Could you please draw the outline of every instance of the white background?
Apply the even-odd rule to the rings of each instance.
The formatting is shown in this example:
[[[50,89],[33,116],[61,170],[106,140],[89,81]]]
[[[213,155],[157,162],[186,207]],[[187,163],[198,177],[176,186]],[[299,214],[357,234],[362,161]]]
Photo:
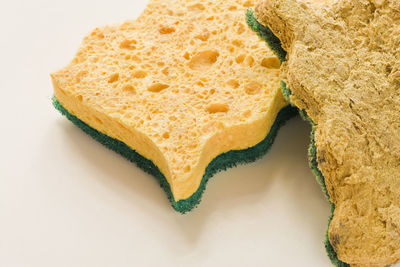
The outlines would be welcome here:
[[[0,170],[0,266],[228,266],[331,266],[323,245],[330,207],[308,166],[307,157],[310,127],[298,118],[291,120],[280,132],[270,152],[259,161],[217,174],[210,181],[199,207],[186,215],[179,214],[172,209],[164,192],[155,180],[121,157],[98,144],[60,115],[51,105],[52,89],[49,74],[61,68],[71,60],[85,34],[97,26],[138,17],[147,1],[132,0],[84,1],[71,0],[62,2],[41,0],[37,1],[5,1],[0,9],[0,91],[0,135],[1,139]]]

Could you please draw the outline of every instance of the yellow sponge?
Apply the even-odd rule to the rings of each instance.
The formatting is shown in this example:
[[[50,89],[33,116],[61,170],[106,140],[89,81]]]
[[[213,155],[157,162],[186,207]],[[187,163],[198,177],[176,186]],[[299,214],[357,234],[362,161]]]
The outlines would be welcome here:
[[[253,2],[240,0],[216,1],[152,0],[138,20],[97,28],[86,36],[76,56],[68,66],[52,75],[55,96],[61,106],[71,115],[105,135],[121,142],[155,164],[169,184],[174,201],[189,199],[198,190],[208,164],[220,154],[233,150],[242,150],[256,145],[266,138],[279,112],[287,103],[281,93],[279,79],[279,60],[269,51],[265,54],[265,44],[246,26],[245,11]]]

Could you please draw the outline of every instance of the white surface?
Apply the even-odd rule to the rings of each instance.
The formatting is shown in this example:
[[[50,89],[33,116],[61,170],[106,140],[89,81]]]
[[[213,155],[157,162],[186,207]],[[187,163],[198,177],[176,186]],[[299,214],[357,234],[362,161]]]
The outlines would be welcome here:
[[[307,155],[310,127],[298,118],[291,121],[281,130],[270,152],[257,162],[220,173],[211,179],[199,207],[187,215],[180,215],[172,209],[165,194],[154,179],[121,157],[98,144],[55,111],[51,104],[52,89],[49,73],[58,70],[71,60],[84,35],[97,26],[135,18],[145,6],[145,1],[131,0],[97,1],[36,1],[7,1],[0,10],[0,28],[2,35],[0,43],[1,98],[0,103],[1,124],[0,195],[0,266],[253,266],[331,266],[325,251],[323,243],[330,208],[308,166]]]

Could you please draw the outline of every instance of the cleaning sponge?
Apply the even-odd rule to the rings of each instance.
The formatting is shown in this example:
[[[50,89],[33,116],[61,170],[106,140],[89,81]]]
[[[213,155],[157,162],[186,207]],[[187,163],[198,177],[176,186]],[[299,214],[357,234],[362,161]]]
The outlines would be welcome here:
[[[335,264],[343,266],[347,264],[354,266],[382,266],[400,261],[400,205],[399,192],[400,170],[399,166],[400,150],[400,140],[398,136],[400,129],[400,100],[398,92],[400,84],[399,46],[400,36],[398,29],[400,22],[398,1],[349,0],[329,1],[265,0],[260,2],[256,9],[256,15],[260,22],[268,26],[281,40],[283,48],[288,52],[287,57],[288,61],[282,65],[282,77],[292,91],[288,95],[292,103],[301,109],[313,126],[313,143],[310,149],[311,164],[321,183],[325,187],[332,205],[333,216],[329,227],[327,249]]]
[[[265,45],[246,27],[244,13],[252,1],[214,1],[152,0],[138,20],[98,28],[86,36],[76,56],[68,66],[52,75],[56,107],[72,121],[98,140],[117,151],[160,179],[164,188],[169,192],[174,208],[185,213],[198,203],[207,179],[218,169],[223,169],[237,162],[252,161],[266,151],[281,120],[274,123],[280,110],[288,104],[280,91],[279,76],[279,59],[270,51],[265,54]],[[293,113],[293,108],[287,108],[282,118]]]

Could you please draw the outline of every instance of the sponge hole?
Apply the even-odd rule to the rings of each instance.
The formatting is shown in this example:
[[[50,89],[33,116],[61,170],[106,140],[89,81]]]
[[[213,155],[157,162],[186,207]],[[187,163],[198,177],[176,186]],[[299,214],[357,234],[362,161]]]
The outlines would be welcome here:
[[[113,83],[117,81],[118,81],[119,77],[119,73],[115,73],[111,75],[108,81],[108,83]]]
[[[203,51],[199,53],[192,58],[189,63],[189,67],[194,70],[203,70],[208,68],[214,64],[217,60],[220,54],[216,51],[210,50],[207,51]]]
[[[251,95],[255,95],[260,93],[262,88],[262,86],[259,82],[253,81],[249,81],[245,86],[245,90],[246,94]]]
[[[196,35],[195,38],[200,39],[198,40],[204,41],[204,42],[208,40],[210,35],[208,32],[203,32],[203,33]]]
[[[164,26],[160,28],[159,29],[160,34],[170,34],[176,31],[176,29],[174,27]]]
[[[167,67],[165,68],[161,71],[164,75],[168,76],[169,74],[169,70]]]
[[[148,87],[148,91],[153,92],[161,92],[161,91],[166,89],[169,88],[169,85],[160,83],[156,83]]]
[[[241,64],[244,60],[246,56],[247,55],[241,54],[243,55],[239,55],[239,56],[235,58],[236,63]]]
[[[193,11],[203,11],[205,10],[205,6],[202,4],[200,3],[196,3],[198,4],[194,4],[190,6],[188,6],[188,10]]]
[[[148,75],[146,71],[142,70],[137,70],[138,71],[134,71],[132,74],[133,78],[141,79],[146,77]]]
[[[227,84],[231,87],[236,89],[237,88],[241,85],[240,84],[237,80],[232,79],[228,81]]]
[[[183,56],[186,60],[189,60],[190,58],[190,53],[189,52],[185,52]]]
[[[131,85],[124,85],[122,88],[123,91],[126,92],[132,93],[136,93],[136,92],[135,88]]]
[[[255,61],[253,57],[251,56],[247,56],[245,61],[246,65],[250,66],[251,67],[253,66]]]
[[[121,41],[120,48],[125,49],[132,50],[136,49],[136,46],[134,46],[138,43],[134,40],[124,40],[122,43]]]
[[[199,81],[197,81],[196,84],[197,85],[201,87],[204,87],[205,86],[203,82]]]
[[[254,6],[253,1],[251,0],[249,0],[247,1],[243,4],[245,7],[250,7]]]
[[[261,66],[266,68],[273,69],[279,69],[280,67],[280,63],[278,59],[279,58],[273,57],[267,57],[269,58],[264,58],[261,62]]]
[[[168,139],[170,136],[171,135],[167,132],[166,132],[161,136],[165,139]]]
[[[239,23],[238,26],[237,32],[239,35],[245,32],[246,28],[242,23]]]
[[[225,113],[229,111],[229,106],[227,104],[219,103],[215,103],[208,105],[206,109],[210,114],[221,113]]]
[[[243,47],[243,42],[239,40],[234,40],[233,39],[232,44],[238,47]]]

